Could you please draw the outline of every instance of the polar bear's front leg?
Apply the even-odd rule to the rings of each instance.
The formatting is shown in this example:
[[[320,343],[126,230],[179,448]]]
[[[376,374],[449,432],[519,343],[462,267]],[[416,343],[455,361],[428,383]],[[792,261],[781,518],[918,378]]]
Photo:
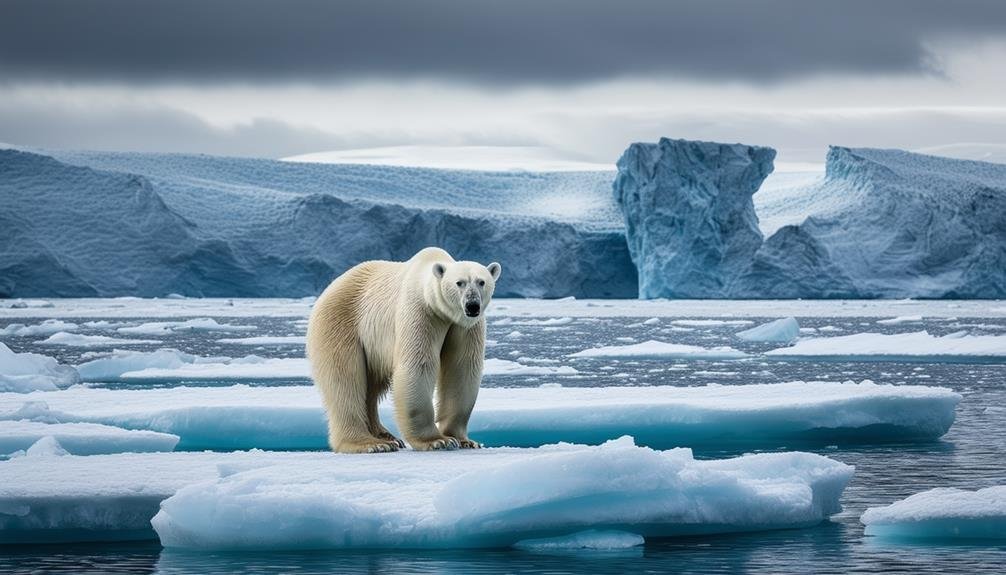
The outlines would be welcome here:
[[[437,389],[437,421],[439,428],[444,435],[456,439],[462,448],[478,448],[482,446],[468,437],[468,423],[476,401],[483,372],[484,354],[485,327],[484,320],[472,327],[452,326],[448,332],[441,355],[441,366]]]
[[[439,359],[428,342],[420,338],[418,342],[406,342],[400,347],[392,378],[392,388],[396,419],[399,429],[407,442],[415,449],[420,451],[446,449],[457,449],[459,445],[457,441],[442,434],[435,424],[434,417],[433,397],[439,366]]]

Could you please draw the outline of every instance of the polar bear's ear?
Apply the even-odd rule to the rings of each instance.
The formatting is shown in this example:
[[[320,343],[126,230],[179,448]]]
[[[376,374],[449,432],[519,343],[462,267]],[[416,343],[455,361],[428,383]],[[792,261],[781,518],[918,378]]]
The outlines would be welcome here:
[[[493,262],[487,266],[487,269],[495,281],[500,277],[501,271],[501,266],[498,262]]]
[[[444,265],[440,263],[435,263],[432,268],[434,276],[439,279],[442,279],[446,271],[446,269]]]

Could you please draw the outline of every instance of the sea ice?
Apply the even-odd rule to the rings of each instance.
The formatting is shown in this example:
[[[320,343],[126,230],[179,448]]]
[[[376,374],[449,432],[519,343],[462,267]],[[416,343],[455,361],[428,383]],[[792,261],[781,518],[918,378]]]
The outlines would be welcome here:
[[[258,337],[236,338],[225,338],[216,340],[220,343],[253,346],[264,345],[296,345],[301,346],[306,344],[306,336],[256,336]]]
[[[649,340],[641,343],[619,346],[606,346],[588,349],[571,354],[567,357],[576,358],[615,358],[648,359],[691,359],[714,360],[728,360],[746,358],[748,354],[729,347],[722,347],[706,348],[699,346],[667,343],[654,340]]]
[[[1001,540],[1006,539],[1006,486],[995,486],[973,491],[952,488],[939,488],[921,492],[887,506],[868,508],[861,518],[867,535],[903,539],[994,539]]]
[[[46,339],[38,342],[41,345],[55,345],[75,347],[110,347],[118,345],[136,345],[159,344],[160,340],[125,339],[99,335],[89,335],[64,332],[58,332],[51,335]]]
[[[76,455],[86,455],[133,452],[172,451],[179,440],[178,436],[146,430],[130,430],[94,423],[48,423],[40,421],[18,420],[0,420],[0,455],[8,455],[20,450],[25,450],[41,439],[47,437],[52,437],[69,453]]]
[[[131,335],[164,336],[172,333],[188,331],[211,332],[245,332],[257,330],[256,326],[250,325],[243,325],[221,324],[211,318],[195,318],[182,321],[156,322],[148,322],[137,326],[121,327],[116,330],[121,334]]]
[[[791,343],[799,337],[800,333],[800,327],[796,319],[792,317],[788,317],[772,321],[747,330],[742,331],[735,334],[739,339],[747,341],[764,342]]]
[[[388,457],[332,456],[294,467],[276,466],[245,470],[184,487],[163,502],[152,523],[165,547],[203,549],[407,548],[502,547],[528,539],[566,536],[588,529],[618,529],[646,536],[676,536],[813,526],[841,509],[838,500],[853,471],[850,466],[816,455],[804,453],[759,454],[718,461],[695,460],[688,448],[662,452],[635,446],[630,436],[593,447],[564,444],[533,449],[491,449],[473,452],[431,453],[401,453]]]
[[[825,361],[876,361],[982,363],[997,363],[1006,362],[1006,335],[967,335],[961,332],[940,337],[931,335],[925,331],[895,334],[863,333],[844,336],[802,339],[793,346],[768,351],[764,354],[771,359]]]
[[[962,397],[946,388],[903,385],[878,385],[871,382],[793,382],[776,384],[583,388],[579,387],[482,388],[468,429],[473,438],[488,445],[528,447],[562,441],[596,444],[628,433],[650,447],[690,446],[724,448],[810,444],[932,440],[944,435],[954,421],[955,407]],[[324,449],[327,445],[327,426],[319,395],[313,386],[266,387],[239,385],[228,387],[187,387],[123,390],[77,386],[63,391],[29,394],[0,394],[0,419],[33,419],[50,422],[92,422],[130,429],[146,429],[180,436],[179,449]],[[385,402],[378,408],[383,423],[397,434],[391,403]]]
[[[69,386],[80,381],[77,371],[72,367],[58,364],[56,360],[50,357],[33,353],[16,353],[0,341],[0,392],[13,392],[24,393],[34,391],[50,391]]]
[[[46,336],[63,331],[72,331],[79,328],[77,324],[56,319],[48,319],[38,324],[28,325],[17,323],[11,324],[0,330],[0,336],[14,336],[19,337],[42,336]]]

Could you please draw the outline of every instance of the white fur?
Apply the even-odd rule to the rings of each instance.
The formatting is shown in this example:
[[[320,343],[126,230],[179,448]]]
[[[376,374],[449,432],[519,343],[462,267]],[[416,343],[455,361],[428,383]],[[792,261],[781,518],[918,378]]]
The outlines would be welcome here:
[[[370,261],[357,265],[333,281],[317,300],[308,325],[307,348],[315,384],[321,391],[328,415],[330,447],[338,452],[373,452],[397,450],[403,444],[388,432],[379,421],[376,405],[391,387],[399,430],[414,449],[421,450],[479,446],[467,437],[467,424],[477,396],[484,362],[485,313],[501,270],[498,263],[483,266],[475,262],[455,261],[444,249],[426,247],[406,262]],[[466,314],[466,304],[473,312],[477,301],[478,312],[474,318]]]

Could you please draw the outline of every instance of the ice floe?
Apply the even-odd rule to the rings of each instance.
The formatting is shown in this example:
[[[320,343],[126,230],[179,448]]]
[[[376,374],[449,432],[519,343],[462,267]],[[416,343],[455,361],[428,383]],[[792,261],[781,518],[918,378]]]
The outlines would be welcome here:
[[[580,387],[482,388],[469,428],[472,437],[490,446],[532,447],[561,441],[596,444],[631,433],[640,443],[658,448],[681,446],[727,448],[933,440],[945,434],[953,422],[960,395],[940,387],[880,385],[866,382],[794,382],[774,384],[584,388]],[[227,387],[186,387],[122,390],[77,386],[63,391],[29,394],[0,393],[0,419],[31,419],[50,422],[92,422],[130,429],[146,429],[180,436],[179,449],[324,449],[327,444],[326,420],[317,391],[311,386],[264,387],[239,385]],[[383,423],[397,433],[392,407],[387,401],[378,408]]]
[[[257,337],[237,338],[227,338],[217,339],[218,343],[254,346],[263,345],[299,345],[301,346],[306,344],[306,336],[255,336]]]
[[[802,339],[793,346],[769,351],[765,355],[770,358],[791,360],[874,361],[909,361],[977,363],[995,363],[1006,362],[1006,335],[971,335],[961,332],[940,337],[932,335],[925,331],[895,334],[863,333],[844,336]]]
[[[11,324],[0,330],[0,336],[14,336],[19,337],[42,336],[46,336],[63,331],[72,331],[80,328],[77,324],[57,319],[47,319],[38,324],[27,325],[18,323]]]
[[[867,535],[899,539],[996,539],[1001,541],[1006,539],[1006,486],[995,486],[973,491],[951,488],[939,488],[921,492],[884,507],[871,507],[861,517]]]
[[[605,346],[583,350],[569,355],[572,358],[620,358],[643,359],[688,359],[721,360],[741,359],[749,356],[745,353],[729,347],[718,347],[708,348],[692,345],[676,344],[651,340],[635,344],[619,346]]]
[[[66,452],[76,455],[86,455],[133,452],[172,451],[179,440],[178,436],[146,430],[130,430],[94,423],[48,423],[41,421],[19,420],[0,420],[0,455],[9,455],[21,450],[27,450],[38,441],[46,437],[53,437]]]
[[[76,347],[110,347],[117,346],[157,344],[162,342],[158,340],[128,339],[118,338],[108,336],[79,334],[64,332],[58,332],[51,335],[46,339],[38,342],[41,345],[54,345]]]
[[[391,457],[333,456],[292,467],[281,465],[243,471],[184,487],[165,501],[151,522],[165,547],[204,549],[390,548],[502,547],[532,538],[559,537],[589,529],[624,529],[645,536],[668,536],[750,531],[815,525],[841,509],[838,500],[853,471],[850,466],[808,453],[763,454],[718,461],[695,460],[687,448],[663,452],[635,446],[629,436],[598,446],[557,445],[534,449],[502,449],[463,453],[401,453]]]
[[[792,317],[775,320],[735,334],[738,338],[746,341],[765,342],[790,343],[797,339],[801,333],[799,324],[796,319]]]
[[[248,325],[221,324],[211,318],[196,318],[184,321],[150,322],[135,326],[118,328],[117,331],[122,334],[135,335],[161,336],[179,332],[189,331],[212,332],[245,332],[257,330],[256,326]]]
[[[754,321],[746,320],[728,320],[706,319],[695,320],[687,319],[681,319],[679,320],[673,320],[671,323],[675,325],[687,327],[709,327],[732,326],[738,326],[751,325]]]
[[[50,391],[69,386],[80,381],[77,371],[72,367],[59,364],[54,358],[34,353],[16,353],[4,344],[0,342],[0,392],[11,392],[24,393],[34,391]]]

